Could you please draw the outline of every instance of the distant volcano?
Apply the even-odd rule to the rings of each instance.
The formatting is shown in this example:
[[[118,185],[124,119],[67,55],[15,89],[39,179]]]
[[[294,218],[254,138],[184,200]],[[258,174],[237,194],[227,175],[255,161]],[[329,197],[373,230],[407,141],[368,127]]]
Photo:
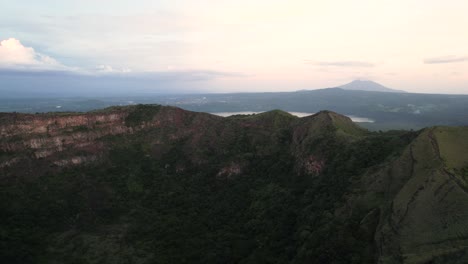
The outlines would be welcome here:
[[[346,90],[356,90],[369,91],[384,92],[405,93],[407,91],[391,89],[384,86],[378,83],[372,81],[364,80],[355,80],[349,83],[338,87],[343,89]]]

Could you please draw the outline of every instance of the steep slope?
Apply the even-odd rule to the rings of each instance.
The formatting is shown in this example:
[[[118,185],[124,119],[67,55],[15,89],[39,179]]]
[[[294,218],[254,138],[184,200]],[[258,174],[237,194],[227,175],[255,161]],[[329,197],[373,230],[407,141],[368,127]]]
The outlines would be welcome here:
[[[322,111],[312,116],[298,118],[279,110],[254,115],[223,117],[155,105],[140,105],[128,107],[114,107],[95,112],[27,115],[19,114],[0,114],[0,206],[3,216],[0,220],[0,258],[7,263],[383,263],[463,263],[466,259],[467,223],[466,183],[468,167],[466,128],[436,127],[417,132],[396,131],[384,133],[371,133],[359,127],[347,117],[328,111]]]
[[[446,128],[439,127],[425,129],[406,149],[398,159],[374,173],[369,174],[354,183],[354,194],[349,194],[348,198],[353,206],[348,206],[347,211],[357,206],[379,223],[375,232],[375,242],[377,246],[379,263],[464,263],[468,261],[468,217],[466,213],[468,206],[468,194],[466,186],[466,169],[468,165],[468,156],[466,156],[466,128]]]
[[[392,210],[388,225],[396,224],[397,237],[391,232],[387,235],[394,244],[397,240],[400,247],[400,254],[406,262],[421,263],[432,261],[435,256],[438,262],[444,263],[444,256],[460,254],[458,261],[467,262],[468,258],[467,252],[468,248],[468,216],[465,212],[468,207],[468,194],[465,181],[460,179],[460,175],[451,173],[448,165],[461,158],[465,157],[463,166],[468,166],[466,152],[457,153],[462,157],[456,158],[441,154],[439,146],[443,146],[443,149],[450,148],[449,143],[438,141],[435,135],[444,134],[444,129],[436,128],[424,131],[411,146],[412,156],[414,162],[412,175],[394,198]],[[464,142],[463,138],[451,135],[449,140]],[[387,258],[395,252],[383,254],[383,259]],[[385,230],[382,235],[385,237]]]
[[[345,90],[360,90],[364,91],[383,92],[404,93],[406,93],[405,91],[392,89],[386,87],[382,85],[372,81],[364,80],[355,80],[347,84],[339,86],[339,88],[341,88]]]

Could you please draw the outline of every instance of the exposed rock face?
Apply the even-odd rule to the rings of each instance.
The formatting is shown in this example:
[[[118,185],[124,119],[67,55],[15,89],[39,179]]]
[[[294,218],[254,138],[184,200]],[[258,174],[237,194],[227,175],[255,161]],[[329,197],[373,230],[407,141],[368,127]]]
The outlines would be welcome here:
[[[224,167],[218,172],[217,176],[220,177],[231,177],[242,174],[241,173],[241,165],[233,162],[229,165]]]
[[[54,164],[58,166],[64,166],[77,165],[85,163],[92,162],[96,161],[98,157],[96,156],[77,156],[69,159],[59,160],[60,161],[55,161]]]
[[[4,162],[0,163],[0,169],[6,167],[10,166],[18,162],[19,161],[21,160],[18,158],[12,158],[6,161],[2,161]]]
[[[11,137],[16,135],[33,134],[47,134],[53,136],[62,132],[66,129],[82,126],[88,128],[100,128],[104,127],[124,125],[125,117],[129,114],[126,112],[110,112],[108,113],[96,113],[74,114],[55,115],[43,114],[38,114],[34,115],[28,114],[1,114],[0,119],[1,123],[0,128],[0,136],[5,137]]]
[[[195,114],[176,108],[168,107],[160,109],[157,105],[150,108],[144,106],[109,109],[100,112],[52,114],[12,114],[4,113],[0,114],[0,151],[6,153],[15,153],[13,158],[0,162],[0,167],[5,167],[22,161],[17,157],[39,159],[50,158],[50,162],[58,166],[74,165],[97,160],[98,156],[107,149],[102,140],[106,136],[132,134],[147,128],[170,127],[175,129],[167,136],[172,140],[176,140],[181,137],[195,132],[197,123],[205,123],[198,118],[191,128],[178,130],[175,128],[186,128],[186,122]],[[65,153],[66,159],[58,153]],[[71,154],[82,151],[81,155]],[[205,113],[199,116],[207,116]]]
[[[0,117],[0,151],[8,153],[16,153],[16,155],[9,160],[2,162],[1,166],[4,167],[19,163],[25,158],[41,159],[54,156],[50,163],[60,166],[82,163],[97,160],[88,156],[94,157],[99,153],[103,151],[104,145],[96,140],[108,135],[116,135],[128,133],[132,133],[139,128],[125,126],[125,122],[128,112],[124,111],[112,111],[104,113],[91,113],[58,115],[42,114],[31,115],[29,114],[2,114]],[[83,152],[84,157],[66,157],[71,153],[66,153],[64,157],[57,154],[66,150],[69,152],[74,152],[79,151]]]
[[[311,155],[304,161],[304,165],[303,165],[306,172],[306,173],[314,175],[320,175],[325,166],[325,161],[318,158],[312,155]]]

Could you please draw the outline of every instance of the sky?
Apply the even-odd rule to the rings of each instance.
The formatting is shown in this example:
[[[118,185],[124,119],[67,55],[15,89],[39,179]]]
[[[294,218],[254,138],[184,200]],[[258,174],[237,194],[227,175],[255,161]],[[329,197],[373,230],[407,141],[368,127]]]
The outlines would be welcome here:
[[[224,92],[289,91],[335,87],[356,79],[373,80],[388,87],[419,93],[441,93],[468,94],[468,1],[464,0],[319,0],[134,0],[40,0],[0,0],[0,89],[17,91],[34,89],[37,93],[59,89],[78,92],[119,89],[161,92]]]

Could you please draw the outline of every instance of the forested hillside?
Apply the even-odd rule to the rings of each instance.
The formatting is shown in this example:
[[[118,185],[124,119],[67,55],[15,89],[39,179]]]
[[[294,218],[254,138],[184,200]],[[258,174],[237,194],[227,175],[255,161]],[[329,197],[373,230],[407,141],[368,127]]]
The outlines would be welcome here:
[[[126,107],[115,107],[84,113],[28,114],[0,114],[0,259],[5,263],[462,263],[468,262],[468,127],[433,127],[414,132],[402,131],[370,132],[353,123],[349,118],[330,111],[322,111],[312,116],[298,118],[280,110],[253,115],[239,115],[226,118],[158,105],[138,105]]]

